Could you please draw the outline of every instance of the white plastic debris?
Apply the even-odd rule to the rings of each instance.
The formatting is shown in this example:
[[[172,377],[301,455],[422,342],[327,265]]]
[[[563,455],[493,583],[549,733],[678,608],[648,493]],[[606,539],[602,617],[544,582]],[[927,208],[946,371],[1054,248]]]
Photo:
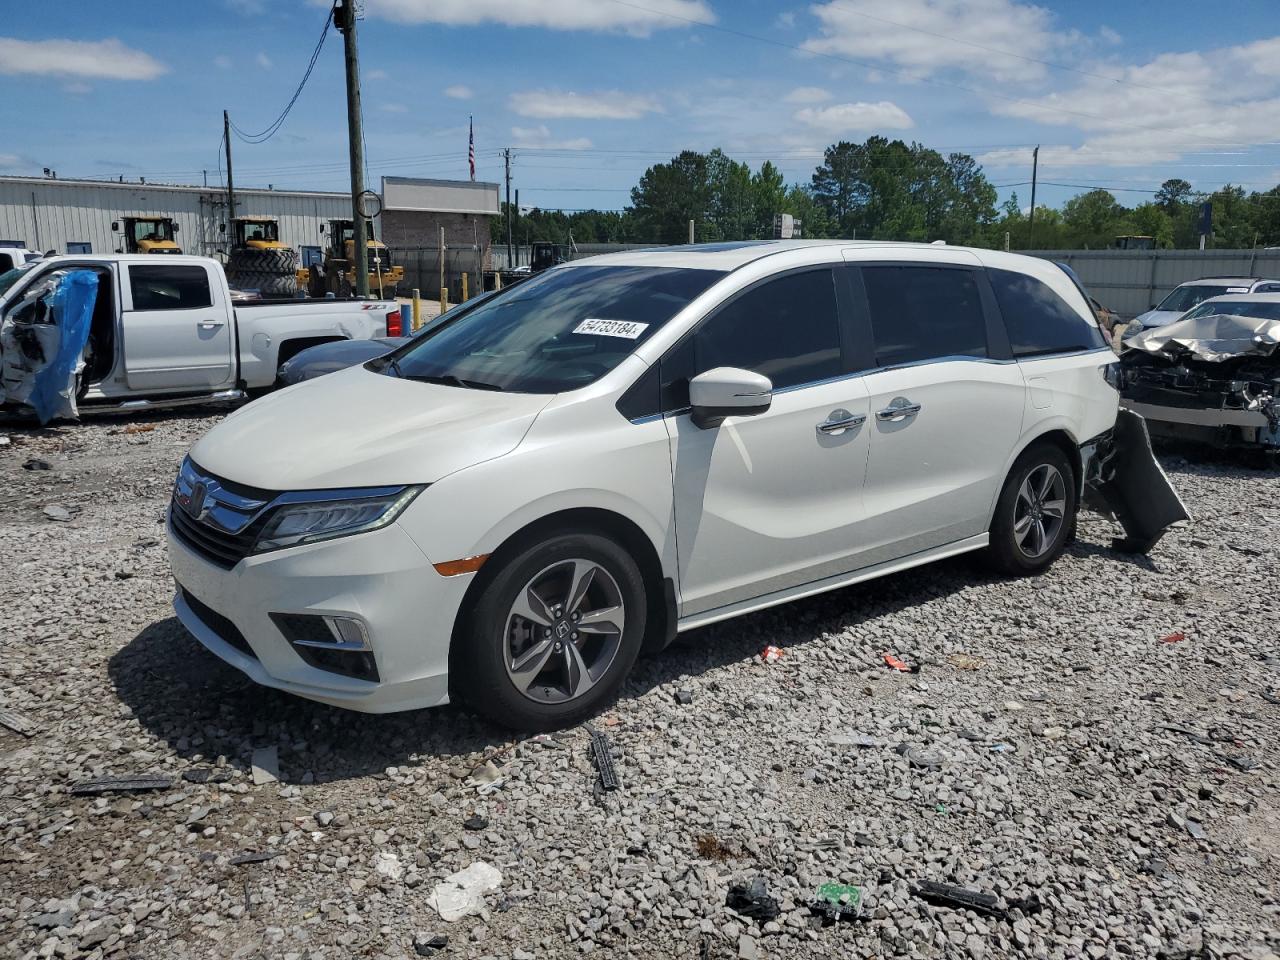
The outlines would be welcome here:
[[[428,905],[437,911],[443,921],[452,922],[483,912],[484,907],[483,894],[500,886],[502,879],[501,871],[483,861],[477,861],[461,871],[447,877],[435,887],[428,900]]]
[[[255,749],[251,757],[252,779],[256,786],[278,781],[280,777],[279,770],[278,750],[277,746],[273,745],[268,747]]]
[[[381,851],[374,857],[374,869],[379,875],[393,881],[399,881],[404,876],[404,868],[396,854],[386,851]]]

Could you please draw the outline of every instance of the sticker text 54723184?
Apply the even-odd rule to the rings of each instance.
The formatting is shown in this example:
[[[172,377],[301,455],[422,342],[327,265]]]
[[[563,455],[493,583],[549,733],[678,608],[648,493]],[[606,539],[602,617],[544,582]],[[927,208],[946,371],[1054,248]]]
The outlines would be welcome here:
[[[637,322],[589,318],[583,320],[572,332],[577,334],[598,335],[615,337],[635,340],[646,330],[649,324]]]

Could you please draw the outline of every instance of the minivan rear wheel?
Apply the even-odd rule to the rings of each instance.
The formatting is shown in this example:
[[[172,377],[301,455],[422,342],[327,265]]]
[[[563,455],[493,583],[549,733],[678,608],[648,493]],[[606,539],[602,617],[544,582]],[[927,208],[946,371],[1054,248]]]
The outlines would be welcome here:
[[[458,639],[456,687],[470,708],[499,724],[524,730],[556,729],[579,721],[612,701],[638,655],[644,634],[647,606],[643,575],[627,551],[607,537],[585,531],[552,535],[505,558],[492,558],[502,564],[483,587]]]
[[[1017,459],[1006,480],[998,500],[990,531],[989,557],[996,568],[1010,575],[1021,576],[1037,574],[1048,568],[1062,552],[1074,529],[1077,506],[1076,484],[1072,465],[1061,449],[1050,443],[1038,443],[1029,448]]]

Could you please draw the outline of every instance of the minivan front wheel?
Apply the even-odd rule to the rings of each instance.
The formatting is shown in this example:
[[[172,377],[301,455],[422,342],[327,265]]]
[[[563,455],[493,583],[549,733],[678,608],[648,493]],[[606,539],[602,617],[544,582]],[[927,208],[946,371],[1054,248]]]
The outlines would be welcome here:
[[[483,589],[459,639],[457,687],[470,707],[501,725],[530,730],[555,729],[592,714],[612,700],[637,657],[644,634],[647,605],[643,577],[634,560],[621,546],[604,536],[586,532],[556,534],[507,558]]]
[[[1040,443],[1032,446],[1019,457],[1009,474],[999,497],[990,531],[989,556],[997,568],[1011,575],[1031,575],[1043,571],[1061,554],[1074,526],[1077,503],[1076,485],[1072,466],[1063,451],[1053,444]]]

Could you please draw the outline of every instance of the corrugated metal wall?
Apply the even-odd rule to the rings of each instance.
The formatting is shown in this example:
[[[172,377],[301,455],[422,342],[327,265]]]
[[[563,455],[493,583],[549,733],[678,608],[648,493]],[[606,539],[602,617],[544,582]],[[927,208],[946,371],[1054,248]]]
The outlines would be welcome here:
[[[1130,251],[1116,250],[1088,251],[1025,251],[1032,255],[1069,264],[1096,300],[1123,316],[1132,317],[1147,310],[1182,282],[1213,276],[1260,277],[1280,279],[1280,249],[1262,249],[1258,250],[1219,250],[1205,251],[1183,250]]]
[[[88,181],[70,181],[29,178],[4,177],[0,179],[0,240],[18,240],[39,251],[68,252],[67,243],[91,243],[93,253],[112,252],[122,240],[111,232],[111,222],[124,216],[159,215],[174,217],[179,226],[178,242],[185,252],[212,255],[225,240],[218,227],[226,217],[226,194],[218,189]],[[280,220],[281,240],[295,249],[303,245],[324,245],[318,228],[326,219],[351,217],[350,198],[344,194],[250,190],[236,191],[237,214],[274,216]]]

